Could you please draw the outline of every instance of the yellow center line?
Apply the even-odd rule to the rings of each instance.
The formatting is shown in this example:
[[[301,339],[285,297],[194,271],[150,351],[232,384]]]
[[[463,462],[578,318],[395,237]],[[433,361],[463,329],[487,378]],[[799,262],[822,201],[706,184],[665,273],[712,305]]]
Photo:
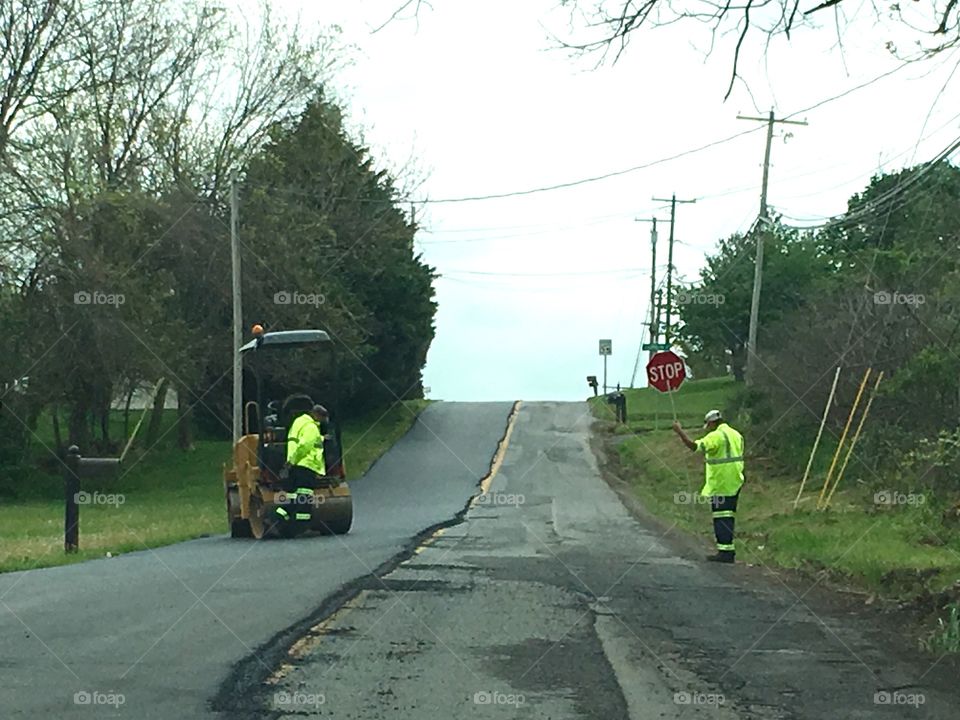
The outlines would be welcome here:
[[[504,460],[522,402],[517,400],[514,404],[508,419],[507,428],[505,433],[499,444],[493,459],[490,470],[485,477],[481,479],[480,486],[481,492],[471,500],[470,507],[475,506],[480,496],[487,493]]]
[[[319,645],[333,623],[339,620],[351,609],[357,607],[369,592],[364,589],[322,621],[309,629],[307,633],[290,647],[287,654],[293,660],[301,660]],[[488,472],[479,482],[480,492],[471,499],[469,507],[474,507],[480,496],[487,493],[493,480],[502,465],[522,402],[516,400],[509,414],[505,433],[499,442]],[[296,666],[290,663],[284,663],[264,682],[269,685],[278,685]],[[414,550],[414,554],[419,554],[446,532],[446,528],[440,527],[423,540]]]

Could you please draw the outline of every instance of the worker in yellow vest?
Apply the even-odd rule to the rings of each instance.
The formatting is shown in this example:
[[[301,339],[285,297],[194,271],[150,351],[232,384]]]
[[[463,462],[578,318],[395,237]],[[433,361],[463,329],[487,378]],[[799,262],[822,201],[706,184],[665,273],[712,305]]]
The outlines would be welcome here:
[[[292,481],[311,481],[317,476],[326,475],[323,443],[324,437],[321,431],[321,424],[327,421],[329,412],[321,405],[314,405],[310,411],[302,414],[294,420],[288,433],[287,446],[287,462],[290,467],[290,477]]]
[[[742,435],[724,421],[719,410],[711,410],[706,414],[704,428],[708,430],[705,436],[695,441],[689,437],[678,422],[673,422],[673,429],[687,447],[696,452],[703,452],[705,457],[705,482],[700,495],[709,498],[712,509],[713,523],[716,540],[717,553],[708,557],[708,562],[735,563],[734,527],[738,498],[744,479],[744,443]]]
[[[274,510],[282,533],[290,531],[289,523],[293,521],[309,522],[311,518],[311,510],[316,498],[313,487],[317,478],[325,475],[326,471],[323,443],[325,437],[322,432],[321,425],[326,423],[329,416],[327,411],[322,405],[314,405],[309,412],[303,413],[293,421],[287,435],[287,462],[281,473],[283,491],[277,495],[277,505]]]

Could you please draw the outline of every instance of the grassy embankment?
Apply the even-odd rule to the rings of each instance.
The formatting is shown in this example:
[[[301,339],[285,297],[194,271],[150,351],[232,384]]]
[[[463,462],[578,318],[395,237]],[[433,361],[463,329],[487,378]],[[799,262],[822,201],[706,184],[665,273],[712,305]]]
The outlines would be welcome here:
[[[794,501],[803,471],[786,470],[776,459],[751,456],[751,437],[747,433],[747,482],[741,496],[737,522],[738,559],[746,562],[819,572],[826,569],[831,580],[876,596],[900,601],[941,602],[955,596],[960,573],[960,531],[943,523],[943,508],[928,494],[921,505],[875,503],[874,494],[882,489],[877,478],[857,478],[849,469],[827,512],[816,511],[816,500],[836,443],[825,435],[802,501],[795,511]],[[602,423],[603,440],[619,465],[619,473],[650,512],[709,541],[712,537],[709,506],[691,500],[703,484],[703,459],[683,447],[670,428],[672,417],[670,398],[651,389],[627,390],[629,424]],[[694,439],[702,434],[703,415],[712,408],[728,409],[738,386],[728,378],[687,382],[674,396],[678,418]],[[600,398],[594,401],[597,417],[612,418],[611,408]]]
[[[84,480],[83,491],[122,498],[122,504],[89,504],[81,507],[80,552],[66,557],[63,551],[63,488],[60,474],[38,472],[25,478],[25,488],[16,499],[0,498],[0,572],[66,564],[96,557],[156,547],[192,538],[227,532],[222,481],[222,466],[230,457],[230,442],[198,440],[193,450],[185,453],[172,446],[174,433],[168,433],[154,449],[139,455],[133,450],[118,478],[106,480]],[[411,426],[416,413],[427,404],[422,400],[397,405],[385,414],[382,409],[344,423],[345,460],[350,478],[356,479]],[[34,440],[37,458],[49,454],[45,447],[53,447],[52,430],[43,426]],[[167,411],[163,431],[171,429],[175,413]],[[123,435],[119,414],[113,421],[119,430],[114,437]],[[55,472],[56,460],[46,465]]]

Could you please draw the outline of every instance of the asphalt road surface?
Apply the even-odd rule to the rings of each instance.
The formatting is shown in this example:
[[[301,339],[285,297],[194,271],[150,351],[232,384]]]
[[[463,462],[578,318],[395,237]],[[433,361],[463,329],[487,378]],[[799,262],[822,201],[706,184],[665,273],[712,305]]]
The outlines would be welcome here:
[[[188,719],[220,716],[210,705],[242,670],[257,674],[268,673],[272,647],[285,647],[286,639],[337,602],[337,591],[372,573],[408,548],[418,534],[461,513],[488,468],[505,428],[511,405],[442,403],[429,406],[409,433],[354,485],[355,527],[348,536],[258,542],[217,537],[66,567],[0,575],[0,718],[89,718]],[[217,701],[229,704],[233,699],[227,691]]]
[[[681,720],[956,718],[956,687],[929,658],[892,652],[886,640],[898,631],[815,603],[815,593],[753,568],[708,565],[667,527],[636,518],[604,480],[590,446],[590,415],[585,403],[524,403],[484,492],[466,509],[504,431],[510,405],[439,404],[355,486],[358,522],[349,537],[255,543],[216,538],[74,567],[0,576],[0,631],[2,635],[0,717],[261,718],[325,718],[379,720],[482,718]]]
[[[379,581],[365,583],[343,605],[292,643],[265,681],[249,687],[237,711],[253,717],[389,720],[466,718],[599,719],[774,719],[957,718],[955,680],[936,685],[933,659],[917,657],[909,662],[889,652],[883,640],[898,628],[872,626],[856,616],[824,613],[814,602],[810,589],[798,590],[753,568],[710,565],[670,539],[670,529],[636,520],[602,478],[589,443],[590,416],[586,404],[535,403],[522,405],[502,464],[489,489],[459,523],[440,531]]]

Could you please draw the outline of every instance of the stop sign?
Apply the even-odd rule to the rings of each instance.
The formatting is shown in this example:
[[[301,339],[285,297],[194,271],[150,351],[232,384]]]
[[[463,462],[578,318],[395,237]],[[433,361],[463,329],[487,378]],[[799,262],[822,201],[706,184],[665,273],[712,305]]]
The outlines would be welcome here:
[[[686,377],[685,364],[681,358],[671,351],[663,351],[654,355],[648,363],[646,367],[649,386],[653,387],[662,392],[666,392],[678,389]]]

